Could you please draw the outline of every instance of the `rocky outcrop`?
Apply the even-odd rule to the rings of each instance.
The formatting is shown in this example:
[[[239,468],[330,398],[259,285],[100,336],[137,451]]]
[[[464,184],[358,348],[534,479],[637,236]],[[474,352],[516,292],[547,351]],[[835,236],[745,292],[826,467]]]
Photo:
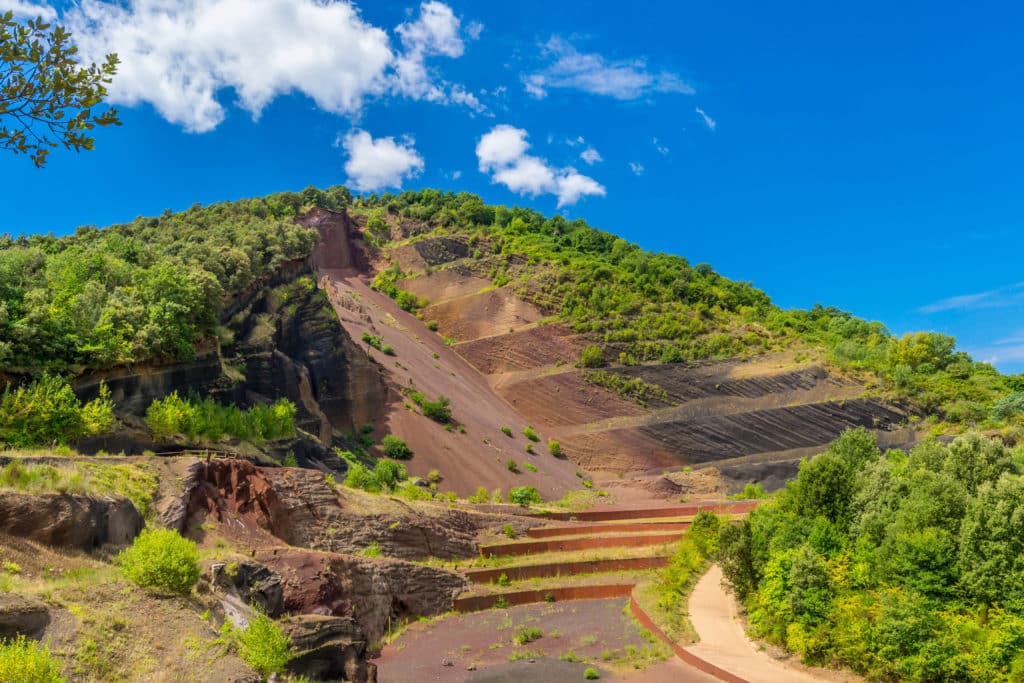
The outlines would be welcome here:
[[[379,368],[345,332],[326,296],[316,286],[319,268],[359,266],[365,259],[351,240],[348,216],[317,209],[299,221],[320,230],[322,240],[308,260],[284,263],[269,279],[256,283],[247,291],[226,302],[219,322],[226,331],[221,340],[210,338],[197,346],[194,359],[167,364],[145,363],[87,372],[74,380],[75,391],[84,401],[96,397],[101,382],[105,382],[119,411],[125,415],[142,416],[152,401],[170,393],[208,395],[222,401],[244,406],[287,398],[297,405],[297,424],[327,447],[341,434],[379,420],[387,390]],[[87,447],[117,451],[117,443],[100,441]],[[323,452],[310,454],[316,461]]]
[[[288,665],[288,672],[312,680],[342,680],[357,683],[374,683],[376,679],[376,666],[366,661],[367,642],[358,624],[350,617],[337,617],[313,615],[300,615],[289,619],[284,624],[285,632],[291,639],[293,658]]]
[[[183,531],[194,514],[206,514],[221,522],[231,517],[269,532],[288,545],[337,552],[358,552],[376,543],[385,555],[405,559],[423,559],[429,557],[455,559],[475,556],[478,551],[476,537],[482,529],[501,526],[504,520],[497,517],[441,507],[412,507],[400,502],[381,498],[381,507],[389,508],[387,512],[346,511],[334,489],[326,483],[323,473],[309,469],[261,467],[239,459],[218,459],[194,464],[185,480],[185,492],[181,500],[168,505],[160,517],[165,525]]]
[[[463,576],[451,571],[392,559],[363,557],[290,548],[258,552],[255,558],[280,575],[284,582],[285,610],[296,613],[354,617],[370,642],[378,641],[389,629],[404,620],[441,614],[451,610],[453,600],[468,584]]]
[[[210,568],[210,581],[214,587],[237,597],[242,604],[255,608],[273,618],[279,617],[284,612],[284,596],[282,579],[277,574],[264,565],[253,561],[247,561],[214,563]]]
[[[50,622],[50,615],[46,604],[35,598],[15,593],[0,593],[0,641],[22,635],[36,639],[41,638]]]
[[[52,546],[90,551],[108,544],[119,546],[129,544],[144,526],[144,520],[132,502],[125,498],[115,497],[103,499],[64,494],[33,494],[10,492],[0,496],[0,532],[25,538]]]

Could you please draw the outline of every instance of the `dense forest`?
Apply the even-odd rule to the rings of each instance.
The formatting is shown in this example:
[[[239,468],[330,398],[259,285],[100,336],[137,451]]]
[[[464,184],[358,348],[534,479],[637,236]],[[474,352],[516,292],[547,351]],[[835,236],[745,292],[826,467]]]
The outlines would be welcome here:
[[[802,463],[799,474],[772,502],[762,505],[746,519],[722,529],[719,553],[727,580],[748,609],[750,625],[755,635],[799,653],[806,663],[846,666],[877,681],[1024,681],[1024,445],[1013,449],[973,433],[944,444],[931,439],[907,453],[892,450],[882,454],[870,432],[848,431],[823,454]]]
[[[677,362],[794,349],[820,355],[839,369],[859,374],[872,393],[911,399],[945,429],[972,427],[1017,430],[1024,410],[1024,376],[1002,376],[996,369],[956,350],[954,338],[930,332],[895,337],[885,327],[834,308],[817,306],[810,310],[782,310],[753,285],[724,278],[706,264],[691,265],[684,257],[649,252],[616,236],[559,215],[547,217],[529,208],[486,205],[475,195],[434,190],[354,197],[344,186],[210,205],[100,229],[85,227],[62,239],[47,234],[0,239],[0,367],[10,370],[64,372],[129,362],[189,358],[202,338],[215,334],[223,303],[272,273],[281,263],[308,255],[315,244],[316,232],[297,225],[293,217],[314,206],[364,216],[364,238],[372,248],[447,234],[466,241],[474,271],[500,286],[508,286],[594,340],[599,348],[595,363]]]

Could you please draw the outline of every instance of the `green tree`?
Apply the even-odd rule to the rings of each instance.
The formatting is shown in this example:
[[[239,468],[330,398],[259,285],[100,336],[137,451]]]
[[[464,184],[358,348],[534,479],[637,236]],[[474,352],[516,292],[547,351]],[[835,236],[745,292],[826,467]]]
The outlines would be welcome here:
[[[1002,604],[1019,610],[1024,608],[1024,481],[1021,477],[1007,474],[994,483],[986,482],[979,487],[976,496],[970,503],[962,525],[959,542],[959,565],[963,587],[973,597],[988,604]]]
[[[39,18],[22,23],[16,22],[12,11],[0,14],[0,147],[19,153],[28,154],[37,167],[43,167],[51,150],[60,146],[76,151],[93,149],[95,140],[90,133],[96,126],[120,125],[117,110],[95,111],[107,94],[107,88],[117,70],[118,57],[111,53],[102,64],[80,65],[71,36],[62,26],[52,26]]]

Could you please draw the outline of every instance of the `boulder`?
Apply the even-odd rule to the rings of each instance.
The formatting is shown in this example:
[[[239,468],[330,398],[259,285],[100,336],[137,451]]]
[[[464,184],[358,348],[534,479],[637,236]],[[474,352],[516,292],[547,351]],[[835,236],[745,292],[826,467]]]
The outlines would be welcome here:
[[[0,532],[25,538],[52,546],[90,551],[108,544],[120,546],[129,544],[144,527],[143,517],[129,499],[118,497],[100,499],[77,495],[55,494],[5,493],[0,499]]]
[[[41,638],[50,621],[50,616],[47,606],[37,599],[28,596],[12,593],[0,593],[0,640],[11,638],[21,635],[36,639]]]
[[[290,637],[294,656],[288,665],[288,671],[295,675],[317,680],[343,680],[355,683],[373,683],[376,679],[376,666],[366,662],[366,641],[358,624],[350,617],[337,617],[313,615],[300,615],[289,619],[284,625],[286,634]]]
[[[272,618],[276,618],[282,614],[284,607],[284,594],[282,581],[280,576],[264,565],[250,560],[227,563],[216,563],[211,566],[211,582],[214,586],[237,596],[243,604],[258,608]]]

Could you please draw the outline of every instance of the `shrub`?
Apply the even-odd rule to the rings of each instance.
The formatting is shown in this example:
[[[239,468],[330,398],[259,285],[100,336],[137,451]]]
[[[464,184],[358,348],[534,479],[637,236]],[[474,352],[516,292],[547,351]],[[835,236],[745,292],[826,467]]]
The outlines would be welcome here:
[[[51,656],[49,646],[26,638],[23,634],[9,640],[0,640],[0,680],[21,683],[62,683],[66,681],[61,672],[62,667],[58,661]]]
[[[264,675],[282,672],[292,657],[290,651],[290,639],[285,635],[280,626],[265,614],[259,613],[252,618],[245,629],[237,632],[234,637],[239,656],[249,665]]]
[[[523,431],[524,436],[531,441],[536,442],[540,441],[539,437],[535,431],[531,426],[526,426]]]
[[[744,486],[743,490],[739,493],[728,496],[728,499],[733,500],[760,499],[766,498],[768,494],[763,488],[760,483],[752,483],[748,482]]]
[[[532,444],[528,443],[525,447],[525,451],[527,454],[534,455],[535,453]]]
[[[528,471],[536,473],[539,469],[531,463],[524,463],[524,466]]]
[[[561,457],[563,452],[559,442],[554,440],[550,440],[548,444],[548,449],[550,454],[555,457]]]
[[[381,350],[383,345],[382,340],[380,336],[369,334],[371,333],[364,332],[361,337],[362,341],[366,343],[377,350]]]
[[[269,405],[258,405],[244,410],[232,405],[222,405],[208,398],[202,400],[182,399],[176,391],[161,399],[154,400],[146,411],[146,423],[156,437],[167,437],[182,434],[191,439],[201,437],[211,440],[217,440],[226,436],[259,443],[267,439],[291,438],[295,435],[295,405],[287,399],[280,399]]]
[[[98,434],[108,431],[113,423],[112,402],[109,397],[109,390],[105,384],[101,384],[99,397],[83,406],[68,383],[60,377],[44,374],[40,379],[28,385],[12,389],[9,384],[0,398],[0,441],[15,447],[59,443],[66,443],[84,435]]]
[[[514,639],[516,644],[520,646],[525,645],[541,638],[543,634],[540,628],[536,627],[526,627],[524,626],[519,628]]]
[[[395,357],[396,353],[394,349],[391,345],[383,345],[380,350],[386,355]]]
[[[501,430],[507,437],[513,437],[512,429],[508,426],[503,426],[502,425]]]
[[[503,526],[502,533],[509,538],[515,538],[517,534],[514,528],[510,523],[507,523]]]
[[[509,492],[508,498],[510,502],[525,507],[534,504],[539,504],[543,500],[536,488],[531,486],[513,487]]]
[[[363,556],[371,558],[381,557],[383,553],[380,544],[376,541],[372,541],[367,547],[363,549],[362,554]]]
[[[439,469],[433,469],[428,472],[427,478],[429,482],[435,483],[439,483],[443,478]]]
[[[490,496],[488,490],[484,487],[477,487],[475,494],[468,497],[468,501],[472,503],[486,503],[490,502]]]
[[[606,363],[602,349],[598,346],[594,345],[588,345],[582,350],[580,358],[580,366],[587,368],[597,368],[605,366]]]
[[[420,403],[424,416],[442,424],[451,422],[451,416],[450,399],[444,396],[439,396],[436,401],[427,401],[425,400]]]
[[[497,584],[500,586],[506,587],[511,585],[511,581],[506,573],[502,572],[497,580]]]
[[[519,473],[518,464],[514,459],[510,459],[506,461],[506,466],[509,471],[513,473]]]
[[[413,453],[404,440],[396,436],[389,434],[382,438],[381,445],[384,453],[387,457],[395,459],[408,459],[412,457]]]
[[[584,680],[597,680],[601,677],[598,671],[592,667],[587,667],[584,672]]]
[[[429,330],[437,332],[439,325],[437,321],[428,321],[426,324]]]
[[[179,535],[177,531],[166,529],[142,530],[130,547],[121,552],[117,559],[122,571],[129,580],[144,588],[165,592],[188,594],[200,576],[199,553],[195,543]]]
[[[286,467],[290,467],[294,468],[299,466],[297,458],[293,451],[288,451],[285,456],[283,460],[283,465]]]

